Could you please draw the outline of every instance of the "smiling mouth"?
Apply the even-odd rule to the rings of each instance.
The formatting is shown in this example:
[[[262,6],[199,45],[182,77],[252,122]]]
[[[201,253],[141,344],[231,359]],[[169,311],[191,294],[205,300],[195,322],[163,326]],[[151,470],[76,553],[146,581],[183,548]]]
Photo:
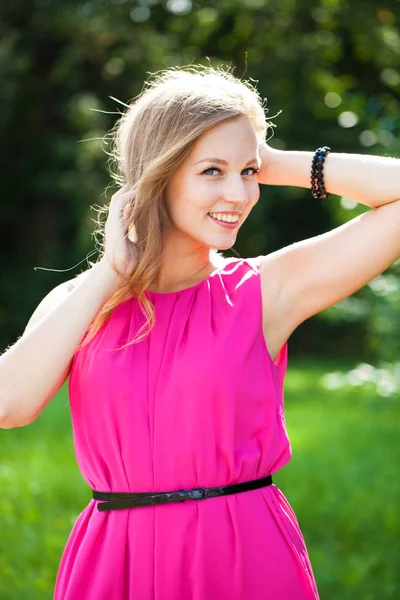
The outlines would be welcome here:
[[[237,228],[239,223],[239,218],[236,222],[232,222],[220,220],[214,217],[209,213],[208,212],[208,217],[215,223],[223,227],[231,230]]]

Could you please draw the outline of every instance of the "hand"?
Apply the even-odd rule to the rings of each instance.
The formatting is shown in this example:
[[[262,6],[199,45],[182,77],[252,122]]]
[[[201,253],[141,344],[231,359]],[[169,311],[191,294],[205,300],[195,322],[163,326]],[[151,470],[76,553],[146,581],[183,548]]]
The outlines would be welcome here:
[[[259,147],[259,153],[261,161],[260,171],[257,177],[257,183],[271,185],[280,185],[281,183],[278,177],[278,165],[286,151],[283,151],[271,148],[265,141]]]
[[[104,258],[108,260],[110,264],[114,263],[117,269],[125,276],[131,275],[138,263],[138,252],[136,244],[136,232],[134,224],[129,225],[129,232],[128,229],[128,221],[132,211],[132,191],[126,184],[112,196],[109,207],[109,212],[105,227],[105,241]]]

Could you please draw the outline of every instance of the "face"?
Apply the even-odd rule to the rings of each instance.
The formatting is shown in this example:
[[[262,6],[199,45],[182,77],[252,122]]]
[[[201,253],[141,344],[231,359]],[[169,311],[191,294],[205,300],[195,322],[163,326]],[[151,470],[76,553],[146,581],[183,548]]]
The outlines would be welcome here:
[[[243,117],[218,124],[201,136],[184,162],[176,171],[168,183],[166,197],[172,223],[171,233],[184,238],[195,245],[222,250],[233,246],[239,229],[258,200],[260,195],[257,175],[261,161],[259,156],[257,138],[251,122],[247,118]],[[237,222],[224,222],[219,219],[229,219]]]

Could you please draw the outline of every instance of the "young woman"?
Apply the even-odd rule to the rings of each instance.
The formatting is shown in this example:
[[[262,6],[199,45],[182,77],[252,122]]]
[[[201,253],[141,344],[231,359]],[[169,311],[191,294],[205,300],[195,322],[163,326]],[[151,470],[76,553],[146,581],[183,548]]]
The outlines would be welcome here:
[[[268,124],[256,89],[225,72],[196,67],[164,71],[128,108],[115,129],[115,151],[122,187],[112,198],[104,234],[104,250],[99,261],[81,276],[54,289],[37,307],[22,338],[0,358],[0,378],[2,427],[23,426],[35,420],[68,376],[75,449],[78,463],[93,496],[76,521],[61,560],[55,588],[55,600],[311,600],[319,597],[303,537],[292,509],[270,477],[290,460],[291,450],[285,426],[282,386],[287,363],[287,340],[300,323],[358,290],[400,257],[400,160],[329,152],[327,148],[312,152],[273,151],[264,141]],[[313,195],[325,197],[327,192],[347,196],[374,209],[325,234],[257,258],[225,258],[218,253],[234,246],[239,229],[259,199],[259,184],[312,187]]]

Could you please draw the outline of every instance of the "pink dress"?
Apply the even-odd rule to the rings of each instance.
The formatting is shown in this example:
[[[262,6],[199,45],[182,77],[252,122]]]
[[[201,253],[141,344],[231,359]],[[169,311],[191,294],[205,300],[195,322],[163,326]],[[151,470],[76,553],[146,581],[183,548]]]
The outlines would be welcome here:
[[[205,280],[179,292],[163,293],[147,292],[155,304],[156,326],[145,340],[117,352],[111,350],[130,341],[145,320],[134,298],[120,304],[92,341],[74,356],[69,382],[69,391],[75,453],[80,470],[89,487],[101,491],[124,492],[156,492],[227,485],[261,478],[280,470],[291,459],[291,448],[284,423],[283,383],[287,362],[287,343],[273,363],[263,337],[259,257],[245,259],[229,258]],[[284,495],[274,484],[264,488],[221,497],[100,512],[88,488],[89,502],[76,520],[62,556],[57,577],[54,600],[313,600],[319,598],[306,547],[296,518]]]

